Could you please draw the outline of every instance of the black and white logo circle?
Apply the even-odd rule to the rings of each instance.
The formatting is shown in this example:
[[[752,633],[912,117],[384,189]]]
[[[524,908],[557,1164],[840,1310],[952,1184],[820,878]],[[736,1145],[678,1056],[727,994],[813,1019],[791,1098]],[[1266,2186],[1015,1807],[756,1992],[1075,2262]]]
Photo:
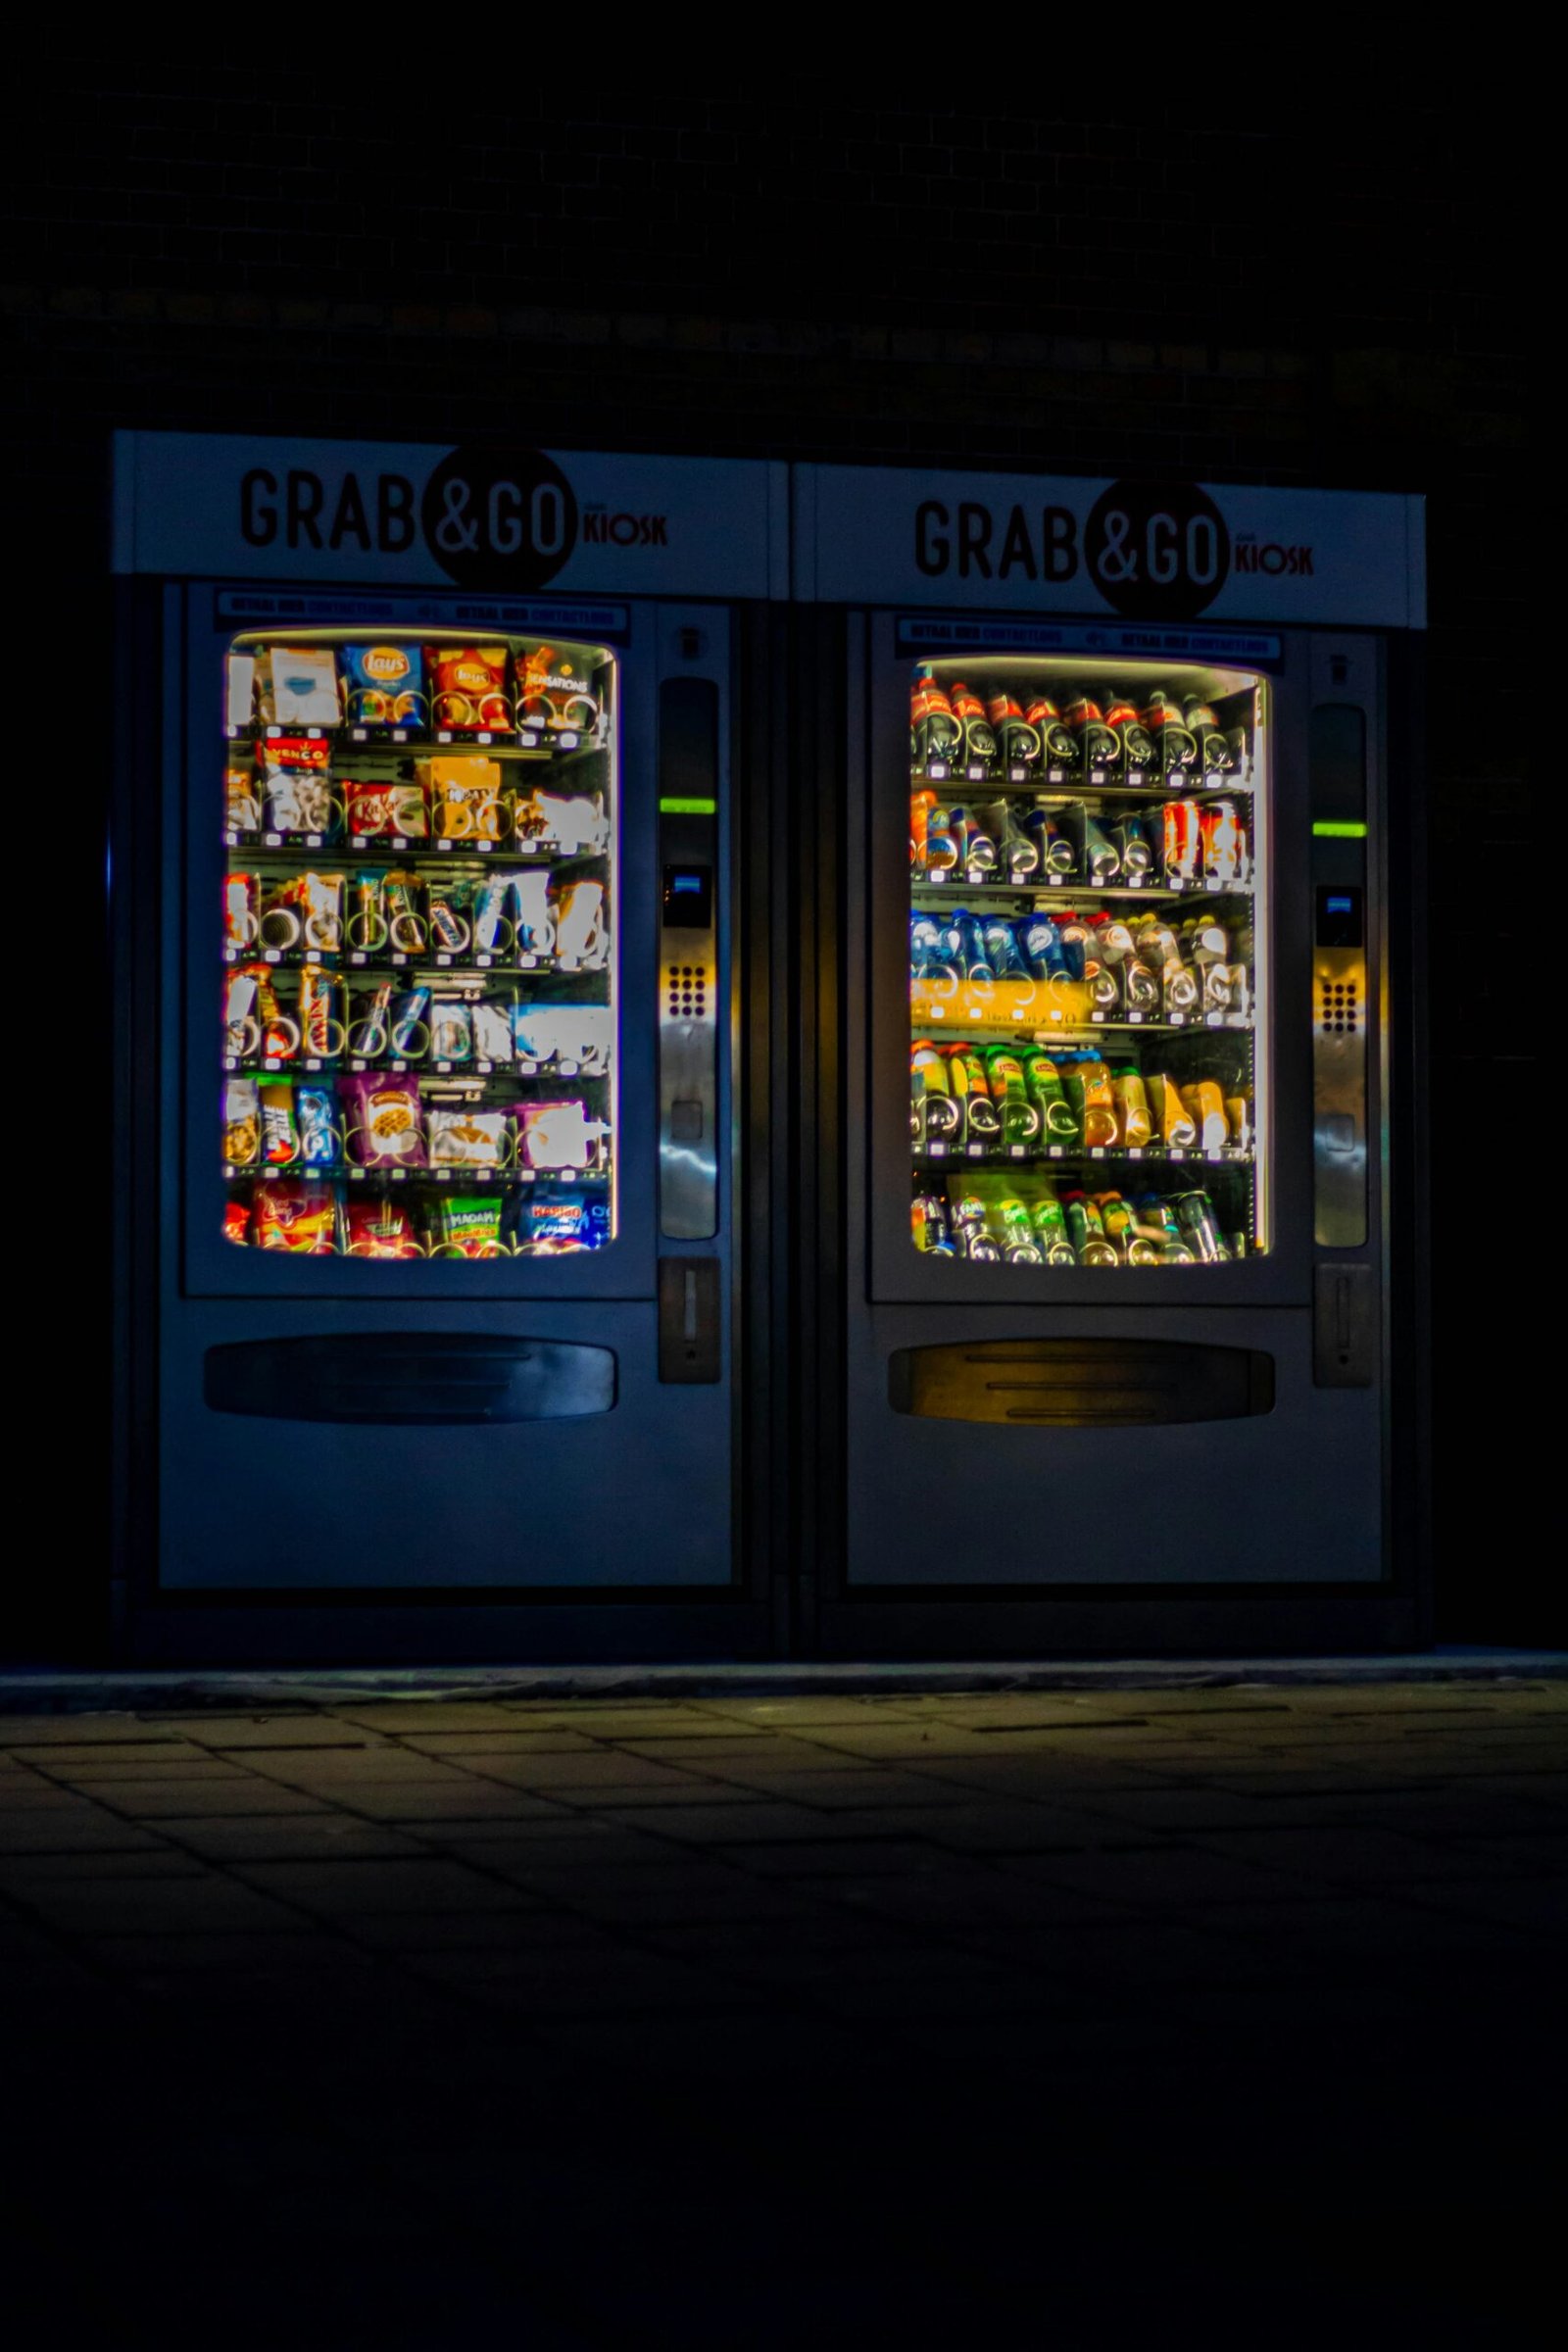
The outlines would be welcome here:
[[[1200,486],[1188,482],[1121,481],[1103,493],[1091,512],[1085,532],[1085,557],[1091,576],[1107,602],[1120,613],[1156,620],[1189,618],[1200,612],[1213,601],[1229,574],[1231,556],[1229,531],[1215,502]]]
[[[429,551],[453,580],[466,587],[530,590],[552,581],[572,553],[578,534],[578,509],[570,484],[554,460],[534,449],[473,445],[455,448],[439,463],[427,481],[421,503],[422,531]]]

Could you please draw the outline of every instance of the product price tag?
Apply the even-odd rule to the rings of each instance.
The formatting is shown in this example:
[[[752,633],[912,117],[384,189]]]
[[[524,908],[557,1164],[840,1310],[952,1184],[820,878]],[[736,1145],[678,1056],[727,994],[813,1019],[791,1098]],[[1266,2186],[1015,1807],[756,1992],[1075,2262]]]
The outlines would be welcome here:
[[[1025,1146],[1015,1145],[1008,1147],[1008,1155],[1015,1159],[1022,1159],[1027,1155]]]
[[[453,961],[452,955],[448,952],[440,952],[436,955],[435,961],[438,966],[445,967],[450,967]]]
[[[1206,1026],[1217,1027],[1224,1025],[1226,1015],[1221,1010],[1210,1010],[1205,1017]]]
[[[1169,1022],[1172,1027],[1178,1027],[1186,1024],[1187,1016],[1185,1012],[1173,1010],[1169,1016]]]
[[[1064,1153],[1064,1147],[1060,1145],[1053,1145],[1048,1148],[1050,1156],[1054,1158],[1061,1158]]]
[[[481,839],[474,844],[477,854],[483,855],[491,853],[495,845],[490,839]]]
[[[321,1067],[321,1059],[317,1056],[310,1056],[305,1059],[304,1066],[309,1071],[318,1071]]]
[[[478,1181],[482,1183],[489,1183],[492,1179],[494,1171],[488,1167],[482,1167],[477,1171]]]
[[[938,1140],[930,1142],[927,1147],[928,1155],[933,1158],[946,1157],[948,1148],[946,1143]]]
[[[966,1155],[974,1159],[985,1157],[985,1145],[971,1142],[965,1145]]]
[[[478,1058],[475,1063],[475,1068],[478,1072],[487,1074],[491,1072],[494,1066],[492,1061],[487,1058]]]
[[[1171,1147],[1168,1155],[1172,1161],[1184,1160],[1186,1156],[1185,1149],[1180,1147]]]
[[[929,1011],[929,1016],[932,1021],[946,1019],[946,1008],[939,1005],[932,1005]]]
[[[350,963],[359,966],[364,966],[367,961],[366,951],[350,951]]]
[[[280,848],[282,843],[282,837],[280,833],[270,832],[264,835],[264,845],[270,848]]]
[[[225,1071],[230,1072],[234,1070],[239,1066],[238,1057],[233,1054],[225,1054],[223,1058],[223,1067]]]
[[[475,956],[473,959],[475,966],[479,968],[488,968],[492,965],[494,958],[489,953],[480,953]]]
[[[394,1058],[389,1065],[394,1072],[401,1072],[407,1069],[407,1060],[400,1058]]]
[[[535,856],[540,846],[538,842],[532,839],[518,842],[515,846],[518,855],[528,857]]]
[[[354,850],[358,851],[366,849],[368,845],[368,837],[362,834],[355,834],[350,837],[350,847]]]
[[[539,960],[538,956],[531,953],[523,953],[518,956],[518,964],[521,969],[533,969],[537,967]]]
[[[1130,1160],[1141,1160],[1145,1154],[1142,1147],[1128,1147],[1127,1155]]]
[[[394,851],[402,852],[408,849],[409,845],[408,837],[403,836],[393,836],[391,840],[391,846]]]
[[[274,949],[265,949],[264,954],[264,960],[271,965],[278,965],[281,960],[281,951]]]
[[[395,1167],[390,1171],[393,1182],[402,1182],[406,1180],[407,1172],[403,1167]]]
[[[441,838],[435,845],[438,853],[451,853],[455,845],[451,839]]]
[[[574,1060],[562,1060],[558,1066],[562,1076],[572,1076],[578,1074],[579,1064]]]
[[[225,832],[224,837],[225,844],[230,847],[239,847],[240,837],[237,831],[230,829]]]
[[[1145,1016],[1141,1009],[1129,1009],[1127,1017],[1130,1024],[1139,1024],[1143,1023]]]
[[[274,1055],[265,1056],[263,1066],[270,1071],[276,1071],[282,1067],[280,1057]]]
[[[1222,877],[1215,875],[1210,875],[1205,878],[1204,888],[1210,892],[1220,892],[1225,886]]]
[[[322,845],[323,837],[319,832],[306,834],[305,839],[306,847],[313,849],[319,849]]]
[[[225,947],[223,954],[223,961],[227,964],[232,964],[237,961],[238,952],[235,948]]]
[[[1090,1147],[1090,1157],[1097,1159],[1102,1159],[1104,1156],[1104,1147]]]
[[[1016,762],[1010,765],[1008,773],[1009,781],[1013,784],[1025,784],[1028,780],[1028,769],[1022,764]]]
[[[966,765],[965,772],[966,779],[972,782],[985,782],[987,773],[986,768],[982,762],[972,761]]]
[[[408,953],[395,950],[391,955],[389,959],[392,964],[398,966],[406,966],[409,960]]]
[[[453,1067],[452,1060],[445,1058],[438,1058],[434,1065],[438,1072],[450,1072]]]
[[[367,1067],[367,1062],[365,1056],[353,1056],[350,1060],[350,1071],[364,1071]]]

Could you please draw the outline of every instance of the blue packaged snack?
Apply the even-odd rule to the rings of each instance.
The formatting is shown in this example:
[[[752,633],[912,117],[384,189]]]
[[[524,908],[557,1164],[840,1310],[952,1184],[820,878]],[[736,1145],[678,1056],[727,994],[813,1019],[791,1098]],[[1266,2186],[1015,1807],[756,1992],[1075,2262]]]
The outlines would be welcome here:
[[[295,1110],[300,1146],[299,1157],[306,1165],[322,1166],[335,1164],[338,1155],[333,1114],[333,1099],[330,1089],[301,1085],[295,1089]]]
[[[514,1246],[522,1254],[561,1254],[603,1247],[610,1239],[610,1200],[581,1186],[542,1183],[519,1192],[509,1204],[509,1217],[515,1215]]]
[[[423,656],[421,647],[384,644],[348,645],[338,649],[346,723],[372,731],[420,730],[428,724],[428,703],[424,685]]]

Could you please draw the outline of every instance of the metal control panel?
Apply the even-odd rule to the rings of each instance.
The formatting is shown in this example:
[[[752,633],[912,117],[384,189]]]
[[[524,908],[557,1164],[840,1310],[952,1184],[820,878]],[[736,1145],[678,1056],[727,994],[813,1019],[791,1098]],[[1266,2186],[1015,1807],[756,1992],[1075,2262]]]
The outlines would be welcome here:
[[[1314,1238],[1318,1248],[1361,1249],[1368,1238],[1368,1042],[1374,1013],[1368,991],[1366,861],[1366,756],[1364,712],[1353,705],[1323,705],[1312,712],[1312,1007]]]
[[[661,690],[659,855],[662,884],[659,935],[659,1177],[661,1236],[690,1242],[713,1237],[717,1230],[718,1145],[717,760],[718,691],[710,679],[667,679]]]

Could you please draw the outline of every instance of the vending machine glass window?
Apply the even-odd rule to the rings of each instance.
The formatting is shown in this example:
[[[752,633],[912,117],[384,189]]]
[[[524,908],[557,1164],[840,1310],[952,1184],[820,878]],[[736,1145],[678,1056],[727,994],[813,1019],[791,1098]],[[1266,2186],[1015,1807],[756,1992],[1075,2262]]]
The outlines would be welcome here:
[[[1207,1266],[1268,1250],[1267,928],[1268,722],[1265,681],[1253,673],[1179,664],[971,658],[918,663],[911,684],[909,993],[913,1246],[936,1256],[1091,1269]]]
[[[240,635],[226,653],[222,827],[227,856],[220,1001],[225,1237],[236,1246],[356,1258],[513,1258],[598,1248],[615,1233],[615,846],[617,750],[616,661],[601,646],[349,630]]]

